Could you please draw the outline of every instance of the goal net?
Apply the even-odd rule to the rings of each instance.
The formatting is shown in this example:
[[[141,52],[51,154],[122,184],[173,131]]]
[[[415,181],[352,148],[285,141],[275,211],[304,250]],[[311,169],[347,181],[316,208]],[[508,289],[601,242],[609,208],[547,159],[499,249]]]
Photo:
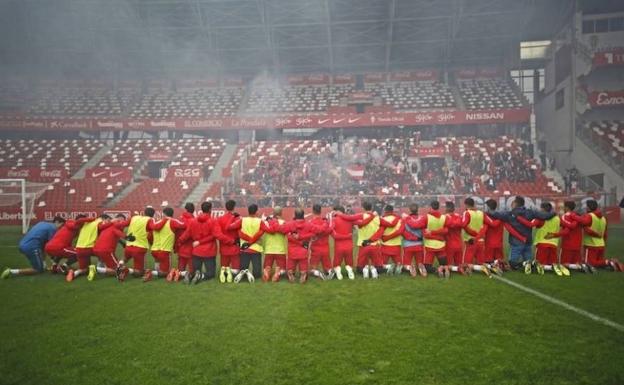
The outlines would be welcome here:
[[[24,235],[29,228],[31,219],[34,217],[34,209],[36,200],[48,189],[49,183],[41,183],[29,182],[24,179],[0,179],[0,208],[3,208],[9,215],[8,219],[12,219],[11,215],[15,215],[17,220],[21,220],[22,232]]]

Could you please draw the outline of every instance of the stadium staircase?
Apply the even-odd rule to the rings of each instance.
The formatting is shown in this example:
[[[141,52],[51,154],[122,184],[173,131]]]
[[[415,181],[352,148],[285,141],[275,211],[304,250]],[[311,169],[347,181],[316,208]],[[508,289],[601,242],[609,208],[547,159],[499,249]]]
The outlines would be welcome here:
[[[222,181],[224,168],[229,165],[238,147],[233,144],[227,144],[212,171],[212,172],[206,181],[201,181],[191,192],[186,198],[185,201],[190,202],[199,202],[203,197],[213,183]]]
[[[89,159],[89,161],[82,165],[80,169],[70,178],[73,179],[81,179],[85,178],[86,174],[86,170],[93,167],[96,167],[100,161],[108,152],[112,147],[108,145],[105,145],[96,152],[96,154]]]
[[[456,103],[457,109],[461,110],[465,110],[466,108],[465,104],[461,96],[459,89],[456,85],[454,85],[450,87],[451,91]]]
[[[551,179],[559,186],[565,186],[564,178],[562,176],[559,171],[555,170],[544,170],[543,173],[546,178]]]

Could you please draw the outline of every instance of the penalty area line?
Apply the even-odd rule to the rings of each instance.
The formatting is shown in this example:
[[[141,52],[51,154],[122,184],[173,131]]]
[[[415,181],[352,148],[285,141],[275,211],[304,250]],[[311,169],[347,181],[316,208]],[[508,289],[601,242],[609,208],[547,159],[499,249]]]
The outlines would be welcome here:
[[[493,275],[494,278],[513,287],[533,295],[546,301],[559,306],[597,322],[610,327],[624,333],[624,325],[615,322],[599,316],[555,298],[520,284],[505,278]]]

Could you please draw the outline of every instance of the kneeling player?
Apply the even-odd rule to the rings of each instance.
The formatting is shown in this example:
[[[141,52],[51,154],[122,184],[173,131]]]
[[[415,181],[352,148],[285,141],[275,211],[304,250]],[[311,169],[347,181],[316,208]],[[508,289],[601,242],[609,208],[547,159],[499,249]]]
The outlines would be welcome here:
[[[273,208],[273,216],[268,218],[264,224],[263,228],[265,232],[264,237],[264,249],[265,257],[263,267],[263,274],[262,278],[264,282],[268,282],[269,278],[273,282],[278,282],[282,274],[286,273],[287,268],[286,263],[287,243],[287,239],[285,235],[279,232],[280,227],[286,223],[282,218],[282,209],[279,205]],[[271,270],[275,263],[275,268],[274,273],[271,278]]]
[[[403,266],[407,268],[412,277],[416,277],[418,270],[423,277],[427,277],[427,272],[424,265],[423,234],[423,228],[427,225],[421,218],[418,213],[419,209],[418,205],[414,203],[409,206],[410,214],[408,215],[404,215],[404,227],[402,247],[403,247],[403,255],[402,262]]]
[[[133,235],[127,235],[122,231],[126,224],[126,219],[123,214],[119,214],[111,220],[111,225],[101,231],[94,245],[93,250],[94,255],[104,264],[104,267],[97,267],[94,265],[89,265],[89,274],[88,279],[91,280],[95,277],[95,272],[110,276],[117,276],[119,281],[124,281],[128,273],[128,269],[121,265],[115,254],[117,243],[121,240],[134,241]]]
[[[585,248],[584,262],[587,264],[592,272],[596,272],[595,268],[603,268],[608,267],[616,271],[624,271],[624,266],[618,260],[605,258],[605,248],[607,237],[607,221],[599,209],[596,201],[591,199],[586,202],[586,214],[580,216],[575,214],[574,218],[584,227],[583,244]]]
[[[424,239],[424,266],[427,273],[432,273],[437,271],[433,266],[434,259],[437,259],[439,266],[437,270],[438,276],[448,278],[450,277],[450,269],[448,265],[445,250],[446,245],[444,236],[447,234],[448,230],[445,226],[446,220],[446,216],[440,213],[439,208],[440,206],[438,201],[432,201],[430,205],[430,211],[424,216],[419,217],[414,222],[406,217],[406,225],[416,228],[425,228],[423,233]]]
[[[288,239],[288,248],[287,271],[288,279],[292,284],[295,280],[295,274],[298,267],[299,270],[299,280],[301,284],[307,282],[308,262],[308,253],[309,241],[314,235],[310,224],[305,221],[304,216],[304,211],[300,208],[296,208],[294,220],[287,222],[280,227],[280,232],[286,235]]]
[[[57,216],[50,222],[40,222],[33,226],[20,241],[19,246],[19,250],[30,262],[32,268],[22,269],[5,269],[0,277],[4,279],[14,275],[31,275],[43,273],[45,270],[44,254],[43,250],[47,242],[51,240],[59,227],[61,227],[66,221],[62,218]]]
[[[399,216],[394,214],[394,209],[392,205],[386,205],[384,209],[384,215],[380,220],[381,225],[385,228],[381,238],[382,240],[381,252],[385,269],[386,269],[387,274],[401,274],[403,269],[401,252],[402,238],[402,234],[404,230],[404,226]],[[390,257],[394,261],[395,265],[390,264]]]
[[[176,219],[172,218],[175,212],[170,206],[163,209],[164,218],[156,222],[152,221],[148,222],[148,229],[153,232],[153,243],[151,253],[155,261],[155,270],[146,270],[144,277],[144,282],[150,281],[154,277],[164,277],[168,275],[171,270],[170,256],[175,244],[176,231],[184,230],[186,227],[184,223]]]
[[[45,246],[45,252],[53,260],[53,264],[50,270],[54,273],[60,273],[67,274],[71,265],[77,261],[77,254],[76,250],[72,245],[73,240],[83,224],[89,220],[85,215],[78,215],[75,220],[69,218],[58,230],[50,241]],[[66,259],[65,263],[60,263],[62,259]]]

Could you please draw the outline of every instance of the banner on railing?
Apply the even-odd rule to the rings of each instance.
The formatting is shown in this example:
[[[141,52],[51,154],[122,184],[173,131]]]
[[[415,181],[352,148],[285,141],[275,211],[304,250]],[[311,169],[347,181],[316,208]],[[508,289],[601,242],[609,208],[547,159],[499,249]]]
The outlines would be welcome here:
[[[14,168],[4,167],[0,169],[0,178],[8,178],[25,179],[29,181],[40,182],[52,182],[57,179],[68,179],[68,172],[63,168],[47,168],[45,169],[33,167],[18,167]]]
[[[595,52],[593,58],[593,63],[594,67],[615,66],[620,65],[624,65],[624,48],[620,47],[621,48],[615,48],[599,52]]]
[[[421,112],[398,112],[350,114],[316,115],[292,116],[294,115],[261,117],[183,118],[159,119],[39,119],[0,117],[0,130],[61,131],[117,131],[124,130],[157,131],[182,130],[186,131],[220,129],[243,129],[350,128],[375,127],[439,125],[514,123],[528,123],[530,111],[527,107],[516,109],[466,110],[433,111]]]
[[[595,91],[590,93],[588,99],[589,103],[592,107],[597,108],[619,107],[624,106],[624,90],[619,91]]]

